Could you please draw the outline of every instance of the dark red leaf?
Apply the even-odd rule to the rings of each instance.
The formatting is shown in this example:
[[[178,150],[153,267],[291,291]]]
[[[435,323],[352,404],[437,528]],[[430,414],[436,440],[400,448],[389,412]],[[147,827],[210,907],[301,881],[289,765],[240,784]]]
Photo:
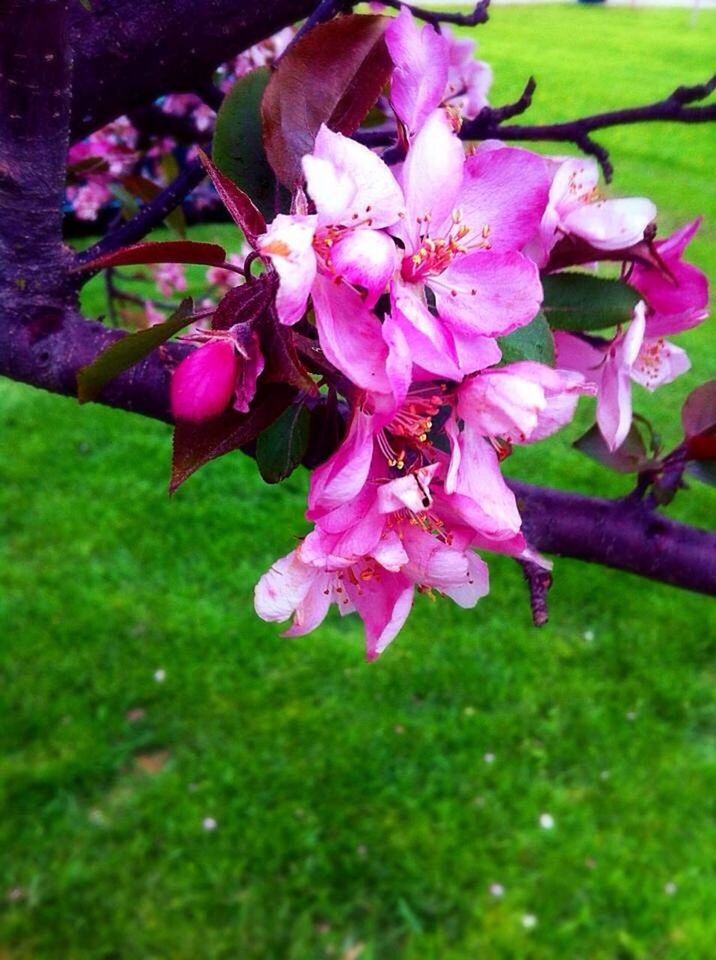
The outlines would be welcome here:
[[[688,439],[686,445],[687,458],[691,460],[705,461],[706,460],[716,460],[716,426],[712,428]]]
[[[229,290],[219,303],[213,318],[212,325],[214,329],[226,330],[238,323],[254,323],[264,314],[274,299],[278,283],[278,279],[276,273],[266,273],[251,281]]]
[[[177,423],[174,430],[172,468],[169,490],[172,494],[188,477],[206,463],[250,443],[283,412],[295,396],[295,390],[284,384],[273,384],[259,388],[249,413],[242,414],[230,409],[220,416],[199,424],[184,422]]]
[[[261,343],[266,362],[266,368],[263,375],[264,382],[288,383],[299,389],[314,395],[318,393],[318,388],[300,359],[294,343],[295,332],[279,323],[273,309],[266,317],[261,329]]]
[[[104,255],[75,267],[73,272],[81,272],[117,266],[162,263],[182,263],[212,265],[219,265],[226,260],[226,251],[217,244],[195,241],[179,240],[177,241],[151,242],[138,243]]]
[[[266,223],[264,217],[251,200],[237,185],[220,171],[204,152],[200,150],[199,154],[201,161],[208,173],[220,198],[233,219],[243,232],[252,245],[257,237],[266,231]]]
[[[262,103],[262,115],[264,142],[268,158],[279,180],[292,190],[302,182],[301,158],[312,150],[316,135],[322,123],[345,135],[351,135],[375,103],[393,68],[382,36],[390,19],[381,16],[347,15],[314,27],[283,56],[266,89]]]
[[[693,438],[716,427],[716,380],[711,380],[694,389],[687,398],[682,409],[682,421],[687,439]]]

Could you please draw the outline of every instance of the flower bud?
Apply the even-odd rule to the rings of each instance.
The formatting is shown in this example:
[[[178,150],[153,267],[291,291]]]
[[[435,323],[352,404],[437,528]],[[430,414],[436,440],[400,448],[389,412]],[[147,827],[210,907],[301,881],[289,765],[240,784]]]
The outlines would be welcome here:
[[[170,394],[172,414],[176,420],[199,422],[220,415],[229,405],[233,397],[239,364],[234,345],[229,340],[219,339],[209,341],[189,354],[175,370],[172,378]]]

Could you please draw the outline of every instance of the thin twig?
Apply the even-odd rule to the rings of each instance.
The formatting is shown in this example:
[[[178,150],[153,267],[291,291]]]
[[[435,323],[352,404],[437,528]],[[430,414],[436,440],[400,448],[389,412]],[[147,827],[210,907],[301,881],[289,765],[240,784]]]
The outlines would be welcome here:
[[[383,0],[384,5],[397,9],[407,7],[415,17],[431,24],[439,30],[442,23],[460,26],[475,26],[487,22],[490,0],[482,0],[475,4],[473,11],[469,14],[433,11],[401,2],[401,0]]]
[[[716,75],[705,83],[689,87],[679,87],[664,99],[647,105],[610,111],[559,123],[534,125],[509,125],[504,122],[525,112],[531,104],[536,85],[534,79],[530,77],[521,96],[515,102],[499,107],[484,107],[475,119],[464,121],[459,133],[461,139],[471,141],[497,138],[508,141],[559,142],[573,143],[587,154],[595,157],[601,166],[606,180],[610,180],[613,173],[608,151],[590,136],[596,131],[613,127],[645,122],[703,123],[716,120],[716,103],[692,105],[709,96],[716,88]],[[395,144],[395,134],[389,129],[358,131],[355,138],[369,147],[388,147],[392,149]],[[402,159],[402,152],[388,152],[386,162]]]
[[[198,159],[187,164],[175,179],[151,201],[142,207],[136,215],[125,224],[108,234],[94,245],[77,255],[75,262],[76,267],[89,262],[103,255],[140,241],[155,227],[162,223],[171,211],[178,207],[189,193],[199,184],[206,174]],[[83,285],[93,274],[90,270],[80,275]]]
[[[551,572],[534,562],[527,560],[518,560],[529,590],[531,614],[534,626],[540,627],[546,624],[549,618],[548,607],[548,593],[553,581]]]

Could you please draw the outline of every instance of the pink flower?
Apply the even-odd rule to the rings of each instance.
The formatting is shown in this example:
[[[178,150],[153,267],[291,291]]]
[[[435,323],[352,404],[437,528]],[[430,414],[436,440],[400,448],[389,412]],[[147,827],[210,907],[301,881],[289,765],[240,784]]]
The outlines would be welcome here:
[[[627,280],[646,301],[648,306],[646,328],[647,336],[660,336],[677,333],[695,326],[708,316],[709,291],[707,278],[701,270],[682,260],[683,253],[702,223],[700,217],[678,230],[670,236],[654,243],[654,249],[661,263],[648,266],[640,262],[635,262]]]
[[[477,368],[469,353],[475,339],[505,334],[530,321],[537,312],[543,295],[537,269],[519,250],[537,230],[547,200],[548,182],[543,160],[527,151],[509,148],[479,152],[467,158],[443,111],[435,111],[425,122],[410,148],[402,172],[406,214],[398,227],[392,228],[406,246],[399,273],[392,285],[393,318],[416,355],[416,363],[435,375],[457,379]],[[435,312],[429,309],[426,291],[434,298]]]
[[[320,274],[364,288],[373,304],[382,291],[395,267],[395,247],[389,236],[378,230],[395,222],[402,212],[403,200],[401,191],[391,172],[381,159],[365,147],[322,126],[316,138],[314,151],[303,159],[308,191],[318,213],[311,215],[278,215],[258,242],[259,252],[271,259],[280,279],[277,307],[281,322],[289,325],[298,321],[304,313],[316,276]]]
[[[255,593],[256,610],[263,619],[281,621],[293,616],[293,625],[287,632],[288,637],[305,634],[321,623],[333,601],[342,614],[357,611],[365,623],[367,657],[370,661],[381,653],[402,627],[412,607],[414,588],[439,591],[464,607],[472,607],[490,589],[486,564],[469,549],[469,536],[457,529],[454,535],[446,530],[440,519],[429,512],[432,501],[428,487],[435,467],[366,489],[371,502],[366,512],[372,519],[372,536],[356,537],[356,530],[349,524],[336,533],[318,526],[295,551],[277,562],[260,580]]]
[[[650,200],[643,198],[602,199],[598,189],[599,171],[596,161],[590,158],[568,158],[560,161],[556,159],[552,162],[554,173],[549,193],[549,199],[537,237],[530,244],[529,251],[539,266],[544,266],[555,243],[565,235],[577,236],[599,251],[618,250],[632,245],[643,239],[644,231],[656,216],[656,208]]]
[[[671,381],[690,368],[689,358],[682,349],[660,338],[645,338],[645,305],[642,300],[635,308],[633,318],[625,332],[619,331],[610,342],[597,338],[587,338],[560,332],[554,334],[558,363],[562,366],[582,373],[586,380],[594,384],[597,391],[597,423],[610,450],[615,450],[624,442],[632,423],[631,381],[635,381],[651,391]]]
[[[181,264],[171,263],[165,263],[153,267],[152,270],[156,284],[162,296],[167,297],[171,296],[176,292],[185,291],[187,288],[187,281],[184,268]]]
[[[111,193],[104,184],[95,180],[90,180],[83,185],[68,187],[67,194],[76,216],[81,220],[95,220],[100,210],[111,198]]]

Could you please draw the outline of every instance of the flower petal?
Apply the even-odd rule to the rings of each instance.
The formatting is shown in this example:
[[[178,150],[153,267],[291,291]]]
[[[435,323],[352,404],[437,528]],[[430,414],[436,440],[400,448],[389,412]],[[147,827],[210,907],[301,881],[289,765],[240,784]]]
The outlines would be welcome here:
[[[376,316],[366,308],[357,293],[344,283],[337,283],[319,275],[314,283],[313,296],[317,329],[322,350],[329,361],[349,378],[358,387],[371,392],[387,394],[391,393],[391,385],[386,372],[388,349],[383,339],[380,322]]]
[[[389,167],[367,147],[322,125],[317,135],[313,152],[305,156],[302,161],[308,191],[316,206],[320,225],[334,225],[357,226],[363,224],[376,228],[389,226],[398,220],[404,209],[403,194]]]
[[[517,252],[476,251],[456,258],[439,277],[430,278],[429,285],[435,294],[438,315],[458,328],[491,337],[505,334],[530,322],[538,312],[543,296],[537,267],[531,260]]]
[[[279,276],[279,286],[276,303],[279,318],[283,324],[292,325],[303,316],[317,269],[316,258],[313,248],[313,241],[317,217],[313,216],[291,216],[280,214],[273,221],[265,234],[257,238],[257,246],[262,255],[270,258]]]
[[[390,101],[396,114],[406,127],[410,136],[415,136],[427,117],[441,103],[447,85],[448,73],[448,48],[445,39],[429,24],[419,27],[409,9],[402,6],[399,15],[392,20],[385,33],[385,41],[395,68],[392,75],[390,91]]]

